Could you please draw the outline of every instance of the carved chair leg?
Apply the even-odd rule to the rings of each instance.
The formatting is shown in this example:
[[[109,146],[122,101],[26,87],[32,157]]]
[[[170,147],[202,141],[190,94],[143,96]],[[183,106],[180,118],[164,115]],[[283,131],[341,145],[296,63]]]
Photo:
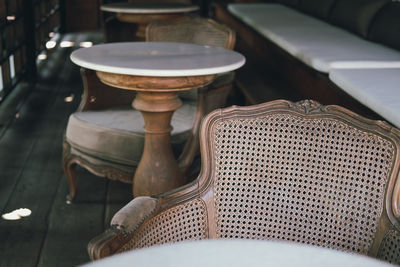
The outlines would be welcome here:
[[[69,187],[69,193],[66,198],[66,202],[67,204],[71,204],[76,194],[77,190],[77,186],[76,163],[71,156],[70,152],[71,148],[69,144],[66,140],[66,138],[64,135],[63,146],[63,167],[64,171]]]
[[[76,163],[75,163],[71,161],[68,161],[64,163],[64,172],[66,176],[69,187],[69,193],[66,198],[66,202],[67,204],[71,204],[76,195],[77,189],[77,182],[76,167]]]

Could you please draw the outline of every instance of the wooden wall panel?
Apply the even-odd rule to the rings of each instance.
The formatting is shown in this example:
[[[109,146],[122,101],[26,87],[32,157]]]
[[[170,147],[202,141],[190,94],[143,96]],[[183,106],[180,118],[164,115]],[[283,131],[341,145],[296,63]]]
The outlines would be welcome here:
[[[6,16],[6,5],[5,0],[0,0],[0,24],[4,22],[5,22]]]
[[[36,56],[45,49],[45,44],[49,38],[49,32],[54,31],[58,31],[60,23],[59,17],[60,9],[60,0],[0,0],[0,64],[1,68],[0,77],[0,105],[6,95],[10,93],[22,79],[27,78],[30,82],[34,82],[36,75]]]
[[[99,30],[102,25],[102,12],[100,11],[100,7],[104,0],[66,0],[65,5],[65,22],[66,32],[90,31]]]

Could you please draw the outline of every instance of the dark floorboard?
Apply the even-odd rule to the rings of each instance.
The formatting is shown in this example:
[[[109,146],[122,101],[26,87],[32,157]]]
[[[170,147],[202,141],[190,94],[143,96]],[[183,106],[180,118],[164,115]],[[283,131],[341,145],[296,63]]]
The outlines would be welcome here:
[[[78,182],[79,190],[74,204],[68,205],[64,202],[69,189],[61,166],[62,151],[62,138],[69,114],[77,109],[82,91],[82,84],[78,68],[70,61],[69,55],[75,48],[58,48],[48,56],[48,59],[40,64],[38,81],[20,107],[14,119],[2,127],[0,133],[0,212],[5,214],[20,208],[29,208],[32,214],[19,220],[6,220],[0,217],[0,266],[75,266],[89,261],[86,246],[90,239],[104,231],[114,213],[131,199],[131,186],[97,177],[86,171],[78,168]],[[65,40],[98,42],[102,37],[98,34],[71,34],[61,37]],[[68,96],[73,96],[74,100],[70,103],[63,100]]]

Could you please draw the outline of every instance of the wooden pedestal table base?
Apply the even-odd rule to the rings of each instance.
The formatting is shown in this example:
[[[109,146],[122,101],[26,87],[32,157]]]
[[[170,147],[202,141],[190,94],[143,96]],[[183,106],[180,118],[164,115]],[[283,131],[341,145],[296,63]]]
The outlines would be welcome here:
[[[171,142],[171,121],[174,111],[181,107],[182,103],[177,94],[178,91],[188,90],[205,86],[213,81],[216,75],[211,75],[188,77],[147,77],[99,72],[96,73],[102,82],[111,86],[123,89],[138,91],[138,94],[131,105],[142,113],[145,123],[144,127],[145,135],[145,140],[144,149],[141,160],[138,166],[133,179],[133,197],[154,195],[166,192],[184,184],[184,178],[179,169],[177,161],[174,157]]]
[[[97,75],[102,82],[113,87],[128,90],[133,90],[139,92],[133,103],[133,107],[140,111],[144,118],[145,141],[144,150],[133,180],[134,197],[145,195],[154,195],[166,192],[184,184],[184,180],[172,151],[171,138],[171,118],[173,114],[182,104],[177,95],[179,91],[189,90],[206,86],[214,80],[217,74],[232,71],[242,66],[245,62],[245,58],[238,53],[220,47],[196,45],[192,44],[163,42],[123,42],[117,43],[103,44],[77,50],[71,54],[71,60],[78,65],[85,68],[95,70]]]
[[[179,170],[177,162],[174,158],[171,143],[171,119],[174,111],[181,107],[182,103],[175,93],[151,93],[139,92],[133,103],[133,107],[140,111],[144,118],[145,124],[144,128],[145,134],[145,140],[144,149],[141,160],[136,171],[133,182],[133,192],[134,196],[147,195],[151,195],[165,192],[183,185],[183,177]]]

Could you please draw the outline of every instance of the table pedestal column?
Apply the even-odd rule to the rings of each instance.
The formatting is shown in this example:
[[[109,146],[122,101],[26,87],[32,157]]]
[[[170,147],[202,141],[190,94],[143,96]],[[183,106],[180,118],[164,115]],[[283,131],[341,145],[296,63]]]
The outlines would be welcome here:
[[[144,128],[145,134],[145,140],[144,149],[141,160],[137,168],[133,181],[133,197],[153,195],[163,193],[183,185],[184,181],[183,176],[179,170],[177,162],[174,157],[171,142],[171,119],[174,111],[181,107],[182,103],[175,92],[138,92],[138,94],[133,102],[132,106],[141,112],[144,118],[145,124]]]
[[[203,87],[211,83],[215,79],[215,75],[192,76],[170,77],[153,77],[119,74],[96,71],[97,75],[102,82],[110,86],[128,90],[134,90],[138,92],[132,106],[141,112],[144,118],[145,124],[144,128],[145,134],[145,141],[143,154],[133,178],[133,193],[134,197],[160,194],[176,188],[184,184],[184,177],[180,171],[176,160],[173,153],[171,141],[171,119],[174,111],[181,107],[182,103],[177,94],[178,92]]]

